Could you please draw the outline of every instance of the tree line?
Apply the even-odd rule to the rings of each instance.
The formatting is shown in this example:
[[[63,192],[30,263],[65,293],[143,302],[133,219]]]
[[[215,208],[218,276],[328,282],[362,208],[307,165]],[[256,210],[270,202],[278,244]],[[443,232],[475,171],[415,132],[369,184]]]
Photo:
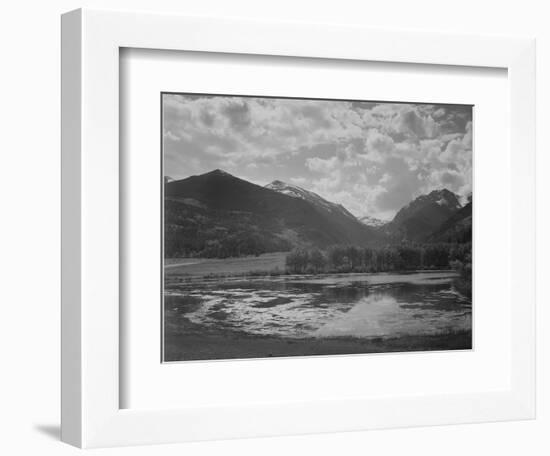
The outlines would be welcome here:
[[[330,247],[326,250],[299,248],[293,250],[286,256],[286,268],[289,273],[300,274],[367,272],[381,272],[426,269],[446,269],[460,266],[467,269],[468,262],[471,272],[471,243],[457,244],[435,243],[437,244],[411,245],[390,245],[380,248],[364,247],[349,245],[338,245]]]

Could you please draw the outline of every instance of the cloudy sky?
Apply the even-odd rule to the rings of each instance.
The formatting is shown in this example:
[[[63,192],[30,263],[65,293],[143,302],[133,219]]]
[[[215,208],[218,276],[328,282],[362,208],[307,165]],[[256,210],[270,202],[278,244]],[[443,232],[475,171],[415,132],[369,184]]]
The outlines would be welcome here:
[[[472,110],[470,106],[312,100],[167,94],[163,98],[164,175],[179,179],[220,168],[238,177],[263,185],[277,179],[311,190],[331,201],[340,203],[357,216],[369,215],[383,219],[391,219],[398,210],[416,196],[444,187],[464,197],[471,193],[472,175]]]

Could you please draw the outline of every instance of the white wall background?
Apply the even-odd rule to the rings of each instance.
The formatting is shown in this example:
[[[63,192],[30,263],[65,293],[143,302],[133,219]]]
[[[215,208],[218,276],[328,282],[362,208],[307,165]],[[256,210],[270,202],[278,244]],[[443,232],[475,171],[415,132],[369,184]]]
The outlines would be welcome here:
[[[157,455],[172,454],[206,455],[353,454],[394,455],[465,455],[470,454],[541,455],[550,453],[550,397],[546,385],[550,383],[550,338],[548,304],[550,296],[546,283],[550,278],[548,260],[550,245],[544,233],[550,233],[550,178],[550,138],[547,131],[550,126],[550,33],[546,1],[467,0],[448,2],[437,0],[411,0],[370,1],[275,0],[270,2],[249,0],[196,0],[192,2],[172,0],[82,0],[13,0],[3,4],[0,14],[0,227],[0,403],[0,453],[8,455],[31,454],[76,454],[76,450],[59,442],[59,285],[59,218],[60,20],[60,13],[80,7],[144,10],[162,12],[357,24],[369,26],[533,36],[537,38],[538,94],[538,298],[538,417],[537,421],[450,426],[311,436],[215,442],[95,451],[99,454]]]

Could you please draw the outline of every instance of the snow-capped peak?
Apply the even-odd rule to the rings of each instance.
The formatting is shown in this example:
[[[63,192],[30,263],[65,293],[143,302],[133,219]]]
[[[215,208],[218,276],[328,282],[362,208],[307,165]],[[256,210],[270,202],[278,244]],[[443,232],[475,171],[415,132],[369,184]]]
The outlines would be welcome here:
[[[279,180],[275,180],[264,187],[273,190],[291,197],[303,199],[311,203],[316,206],[332,212],[337,212],[356,220],[355,216],[348,211],[341,205],[326,200],[317,194],[295,185],[289,184]]]
[[[457,195],[445,188],[437,190],[433,190],[428,194],[420,195],[397,212],[394,218],[394,222],[399,222],[409,218],[418,211],[436,204],[445,212],[454,212],[462,207]]]
[[[440,206],[445,206],[449,207],[454,210],[460,208],[461,204],[457,196],[446,188],[432,191],[428,196],[430,199]]]
[[[292,196],[304,199],[308,199],[306,197],[310,192],[297,186],[291,185],[279,180],[275,180],[264,187],[272,190]]]
[[[358,218],[364,224],[368,226],[375,227],[380,227],[385,225],[389,222],[367,215]]]

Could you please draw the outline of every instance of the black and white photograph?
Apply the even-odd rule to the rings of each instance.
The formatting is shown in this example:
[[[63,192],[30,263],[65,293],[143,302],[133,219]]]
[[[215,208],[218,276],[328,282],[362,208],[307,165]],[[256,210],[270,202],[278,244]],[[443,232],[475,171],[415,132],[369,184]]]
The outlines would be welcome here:
[[[166,362],[322,355],[339,355],[472,349],[472,161],[473,107],[468,105],[175,93],[161,93],[162,181],[163,209],[161,219],[163,261],[162,360]]]
[[[92,456],[342,456],[367,454],[377,456],[550,456],[550,310],[550,193],[550,31],[546,2],[463,1],[448,8],[433,0],[379,2],[296,0],[111,1],[23,0],[3,3],[2,26],[2,222],[1,228],[2,376],[0,456],[81,456],[84,449]]]

